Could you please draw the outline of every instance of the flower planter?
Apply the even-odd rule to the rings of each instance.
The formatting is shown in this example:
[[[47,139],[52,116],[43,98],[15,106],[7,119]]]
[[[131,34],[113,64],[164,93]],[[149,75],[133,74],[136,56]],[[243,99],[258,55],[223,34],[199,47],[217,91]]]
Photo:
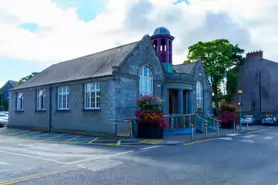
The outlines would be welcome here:
[[[138,133],[137,137],[140,138],[152,139],[163,138],[164,134],[164,130],[163,126],[161,129],[160,127],[156,125],[148,124],[144,123],[144,121],[140,121],[138,124]]]
[[[164,129],[168,124],[168,120],[163,117],[163,113],[160,109],[162,106],[163,102],[159,97],[155,96],[146,96],[142,97],[137,100],[137,104],[139,109],[136,113],[137,123],[138,127],[137,137],[140,138],[154,139],[159,138],[163,138],[164,136]]]

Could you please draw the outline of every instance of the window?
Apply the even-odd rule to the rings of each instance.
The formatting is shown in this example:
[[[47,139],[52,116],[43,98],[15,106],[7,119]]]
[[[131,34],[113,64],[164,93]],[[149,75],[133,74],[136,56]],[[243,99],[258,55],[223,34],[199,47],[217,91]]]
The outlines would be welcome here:
[[[45,110],[45,104],[46,100],[45,102],[46,96],[45,90],[38,90],[37,93],[37,110]]]
[[[23,93],[18,93],[17,96],[17,111],[23,111]]]
[[[203,90],[202,83],[199,81],[197,81],[196,86],[196,97],[197,105],[197,109],[200,108],[203,110]]]
[[[140,71],[139,94],[141,96],[149,95],[153,95],[153,75],[151,70],[147,67],[142,67]]]
[[[100,109],[100,84],[98,83],[88,83],[90,84],[85,84],[85,109]]]
[[[66,87],[59,87],[58,90],[58,110],[65,110],[69,109],[69,103],[68,105],[69,95],[69,87],[65,86]]]

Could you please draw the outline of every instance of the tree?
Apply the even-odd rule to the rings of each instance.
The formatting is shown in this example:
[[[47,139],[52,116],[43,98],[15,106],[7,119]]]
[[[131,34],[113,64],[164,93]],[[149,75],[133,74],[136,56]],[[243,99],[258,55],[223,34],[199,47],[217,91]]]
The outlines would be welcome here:
[[[232,45],[228,40],[224,39],[217,39],[217,40],[206,42],[199,42],[189,47],[189,51],[187,59],[184,63],[196,62],[196,60],[202,60],[203,64],[208,77],[208,80],[212,88],[214,96],[213,98],[215,102],[216,108],[216,113],[219,113],[219,104],[218,106],[219,101],[222,97],[221,92],[219,88],[220,85],[223,81],[227,74],[227,72],[237,66],[240,61],[240,56],[242,49],[239,48],[238,45]]]
[[[18,85],[20,85],[24,83],[29,80],[40,73],[36,72],[34,72],[29,75],[20,79],[20,82],[19,80]]]
[[[231,103],[232,100],[237,92],[238,84],[238,78],[239,66],[243,65],[244,61],[245,63],[246,58],[241,55],[244,53],[244,50],[238,47],[238,45],[235,45],[233,48],[233,53],[232,57],[233,61],[233,66],[227,73],[227,83],[226,87],[227,91],[227,96],[226,94],[225,99],[227,103]]]

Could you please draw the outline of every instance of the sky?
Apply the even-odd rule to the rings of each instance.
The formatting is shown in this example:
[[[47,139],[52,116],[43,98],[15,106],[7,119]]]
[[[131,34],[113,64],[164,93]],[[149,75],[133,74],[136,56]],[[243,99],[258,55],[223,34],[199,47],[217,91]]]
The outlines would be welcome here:
[[[274,0],[185,0],[62,0],[1,0],[0,7],[0,88],[7,80],[19,80],[33,72],[39,72],[53,64],[75,58],[120,45],[140,40],[146,34],[152,35],[156,27],[167,27],[175,38],[173,45],[173,60],[175,65],[183,62],[186,58],[189,46],[201,41],[209,41],[222,38],[227,39],[233,44],[237,44],[247,52],[257,50],[264,50],[264,57],[278,62],[278,53],[276,49],[278,41],[278,10],[278,1]]]

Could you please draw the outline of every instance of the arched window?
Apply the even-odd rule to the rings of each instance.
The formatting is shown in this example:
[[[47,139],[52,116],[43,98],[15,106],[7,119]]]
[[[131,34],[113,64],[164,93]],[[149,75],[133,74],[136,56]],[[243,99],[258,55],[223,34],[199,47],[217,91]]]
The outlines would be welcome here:
[[[144,66],[144,67],[141,68],[140,71],[139,94],[141,96],[149,95],[153,95],[153,75],[151,70],[150,69],[150,68]]]
[[[203,87],[201,82],[199,81],[197,81],[196,86],[196,95],[197,109],[200,108],[203,110]]]

